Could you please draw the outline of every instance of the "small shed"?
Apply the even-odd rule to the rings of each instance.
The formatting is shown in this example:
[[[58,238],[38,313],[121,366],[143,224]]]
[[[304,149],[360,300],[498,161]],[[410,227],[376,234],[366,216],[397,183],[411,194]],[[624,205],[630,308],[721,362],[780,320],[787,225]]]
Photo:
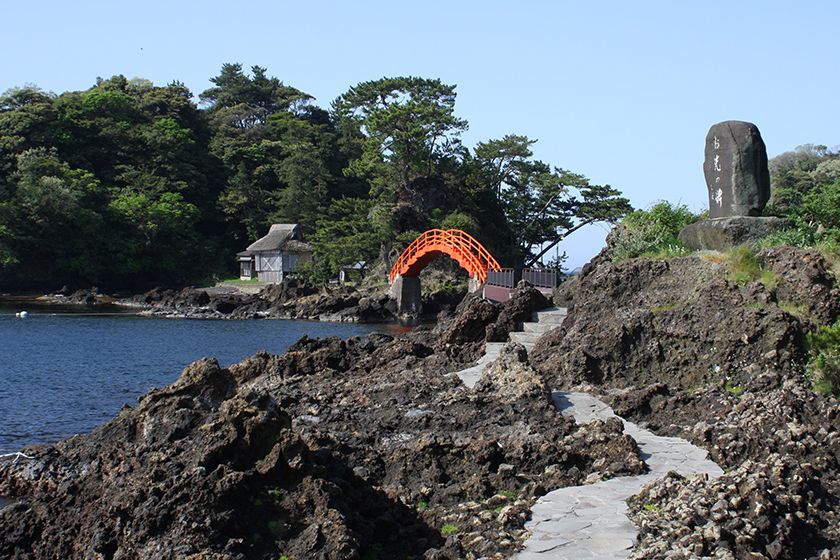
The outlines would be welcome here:
[[[339,274],[339,282],[344,283],[354,279],[357,280],[364,278],[366,269],[366,261],[358,261],[353,264],[341,267]]]
[[[293,274],[300,265],[312,260],[312,251],[311,246],[304,242],[299,225],[295,224],[273,224],[267,235],[254,242],[244,251],[237,253],[237,259],[240,265],[240,279],[245,280],[256,278],[265,283],[281,283],[287,275]]]

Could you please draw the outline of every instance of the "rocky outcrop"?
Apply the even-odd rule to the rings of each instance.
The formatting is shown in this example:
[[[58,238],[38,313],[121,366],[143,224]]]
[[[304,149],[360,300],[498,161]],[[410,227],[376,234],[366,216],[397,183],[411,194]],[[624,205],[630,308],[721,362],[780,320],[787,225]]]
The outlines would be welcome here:
[[[119,301],[119,304],[142,308],[142,315],[190,318],[234,319],[273,318],[373,323],[395,321],[397,317],[395,304],[384,291],[361,289],[348,286],[325,286],[316,287],[296,279],[287,279],[283,284],[265,286],[258,294],[245,294],[229,288],[186,288],[179,291],[156,288],[141,295]],[[445,292],[434,292],[424,295],[424,309],[431,313],[454,308],[466,292],[449,290]]]
[[[436,329],[440,334],[438,341],[438,349],[444,351],[464,362],[476,360],[482,355],[485,342],[503,342],[508,340],[508,334],[519,329],[522,323],[531,320],[534,312],[544,309],[550,305],[549,300],[540,292],[527,283],[521,283],[511,295],[510,300],[501,305],[485,300],[476,294],[467,295],[455,310],[454,317],[439,316]]]
[[[603,263],[581,278],[574,294],[574,305],[562,327],[542,337],[532,355],[532,361],[544,374],[554,376],[559,387],[582,382],[623,386],[661,382],[686,387],[729,378],[736,384],[745,382],[752,373],[747,369],[793,373],[806,359],[804,335],[809,320],[823,324],[837,316],[839,290],[822,257],[817,252],[791,248],[775,248],[758,255],[771,275],[739,285],[724,260],[706,256],[692,256],[669,260],[633,259],[618,263]]]
[[[98,287],[85,288],[73,291],[64,285],[61,289],[53,293],[39,297],[38,300],[45,303],[61,305],[85,305],[90,306],[100,304],[107,304],[113,302],[113,298],[101,293]]]
[[[254,559],[299,558],[498,558],[510,555],[523,541],[528,510],[535,498],[550,489],[591,479],[640,473],[645,468],[633,440],[609,423],[583,429],[556,412],[542,376],[530,367],[520,347],[512,346],[505,359],[513,374],[500,366],[488,373],[480,390],[471,391],[449,372],[463,366],[440,349],[439,332],[420,328],[397,338],[377,333],[362,339],[302,339],[281,356],[261,353],[225,369],[209,359],[189,366],[174,385],[152,392],[95,431],[54,445],[26,449],[27,458],[0,458],[0,494],[17,502],[0,510],[0,556],[10,558],[103,557]]]
[[[840,469],[840,406],[835,398],[814,394],[803,380],[795,376],[783,377],[774,373],[762,373],[749,384],[689,392],[660,385],[616,394],[611,398],[614,409],[665,434],[684,437],[710,450],[712,457],[729,471],[716,481],[673,476],[647,486],[631,504],[634,519],[641,529],[640,547],[632,558],[662,558],[667,550],[674,558],[689,559],[692,555],[735,559],[761,553],[765,558],[833,558],[840,555],[840,518],[836,504],[840,503],[840,479],[835,475]]]
[[[723,251],[739,245],[753,244],[773,233],[783,230],[792,226],[792,221],[778,217],[744,216],[728,216],[723,217],[701,220],[688,225],[681,230],[678,237],[680,242],[694,250],[706,250]]]

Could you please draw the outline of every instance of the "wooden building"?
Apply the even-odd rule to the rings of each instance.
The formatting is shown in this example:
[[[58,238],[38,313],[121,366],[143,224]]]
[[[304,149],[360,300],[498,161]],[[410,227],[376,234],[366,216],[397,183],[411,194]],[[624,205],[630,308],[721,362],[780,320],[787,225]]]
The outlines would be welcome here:
[[[240,264],[240,279],[245,280],[256,278],[265,283],[281,283],[287,275],[294,273],[298,266],[312,260],[312,248],[303,240],[299,224],[273,224],[267,235],[254,242],[244,251],[237,254],[237,258]]]

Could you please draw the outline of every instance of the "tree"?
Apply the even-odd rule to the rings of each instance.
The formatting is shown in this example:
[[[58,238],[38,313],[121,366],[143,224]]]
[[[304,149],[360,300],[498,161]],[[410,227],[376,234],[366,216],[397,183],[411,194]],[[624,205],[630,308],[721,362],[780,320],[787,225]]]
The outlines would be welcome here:
[[[312,239],[317,261],[322,277],[334,277],[342,267],[360,261],[372,262],[377,257],[383,239],[377,232],[382,230],[371,225],[377,220],[376,208],[371,200],[347,198],[333,200],[324,216],[318,223],[317,229]]]
[[[208,106],[208,111],[212,114],[217,114],[243,129],[265,124],[269,116],[282,111],[292,111],[301,105],[307,103],[312,97],[292,87],[284,85],[282,81],[274,77],[269,78],[266,74],[266,68],[254,65],[251,70],[253,77],[248,77],[243,71],[241,64],[225,63],[222,67],[220,74],[210,80],[216,86],[206,90],[200,94],[201,101]]]
[[[333,109],[339,121],[360,131],[364,140],[360,158],[351,163],[350,172],[371,178],[378,189],[374,194],[389,198],[394,197],[394,202],[413,201],[412,182],[419,177],[431,177],[440,160],[457,153],[460,146],[459,136],[467,127],[467,122],[454,116],[455,86],[442,84],[440,80],[411,77],[397,77],[359,83],[333,102]]]
[[[14,211],[3,216],[6,241],[12,248],[5,250],[19,260],[24,274],[53,276],[57,282],[77,275],[92,280],[98,278],[104,264],[99,257],[105,253],[99,243],[106,238],[103,218],[99,211],[106,197],[106,192],[94,175],[87,171],[75,169],[58,159],[56,151],[37,148],[25,151],[18,156],[15,175],[16,189],[10,204]]]
[[[526,162],[533,154],[530,147],[537,142],[524,136],[509,134],[500,139],[477,143],[475,150],[475,158],[481,163],[488,185],[495,191],[497,196],[501,196],[502,185],[506,183],[515,172],[516,168]]]
[[[600,221],[614,222],[631,210],[629,203],[619,192],[608,185],[592,185],[584,176],[531,159],[531,146],[536,142],[524,136],[507,135],[500,140],[492,140],[477,144],[475,158],[480,168],[483,181],[498,197],[510,228],[510,245],[514,259],[529,265],[534,264],[566,237],[586,225]]]

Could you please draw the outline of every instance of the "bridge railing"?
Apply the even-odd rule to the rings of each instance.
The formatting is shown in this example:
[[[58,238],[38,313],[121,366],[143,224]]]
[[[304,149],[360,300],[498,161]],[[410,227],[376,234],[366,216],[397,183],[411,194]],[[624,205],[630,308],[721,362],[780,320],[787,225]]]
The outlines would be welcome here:
[[[552,269],[524,269],[522,272],[522,279],[534,286],[540,288],[539,287],[553,289],[558,285],[558,274],[556,270]]]
[[[499,270],[501,267],[495,259],[475,238],[460,230],[449,230],[433,229],[425,232],[416,238],[403,252],[393,266],[389,275],[392,282],[398,274],[405,274],[415,262],[433,247],[448,247],[463,261],[471,276],[475,276],[484,283],[488,270]]]
[[[498,270],[492,270],[488,271],[486,284],[499,287],[514,288],[515,286],[515,280],[514,269],[510,268],[506,268]]]

